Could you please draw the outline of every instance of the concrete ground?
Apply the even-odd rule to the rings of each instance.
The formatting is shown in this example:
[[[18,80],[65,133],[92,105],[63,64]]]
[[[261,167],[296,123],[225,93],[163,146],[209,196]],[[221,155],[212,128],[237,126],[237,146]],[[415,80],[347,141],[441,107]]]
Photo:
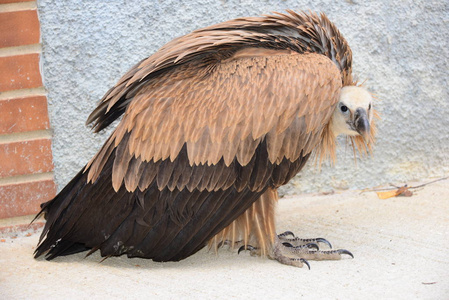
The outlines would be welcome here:
[[[247,253],[237,254],[222,248],[217,255],[205,249],[182,262],[158,263],[143,259],[111,258],[101,262],[98,252],[84,260],[84,254],[58,258],[51,262],[31,257],[38,240],[38,233],[3,234],[0,244],[0,299],[68,299],[140,298],[177,299],[296,299],[300,297],[314,299],[449,299],[449,179],[414,190],[413,197],[397,197],[381,201],[374,192],[347,191],[330,195],[301,195],[280,200],[278,211],[278,231],[290,230],[302,237],[325,237],[337,248],[344,248],[353,252],[355,259],[347,257],[339,261],[310,261],[311,270],[285,266],[271,260],[252,257]]]

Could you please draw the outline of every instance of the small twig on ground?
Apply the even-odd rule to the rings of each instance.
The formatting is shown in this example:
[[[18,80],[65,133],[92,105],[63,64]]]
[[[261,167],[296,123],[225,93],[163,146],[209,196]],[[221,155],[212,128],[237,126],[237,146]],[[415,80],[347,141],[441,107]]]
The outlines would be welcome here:
[[[419,188],[429,184],[444,180],[445,180],[449,178],[449,176],[441,178],[422,184],[417,186],[409,187],[409,189],[412,188]]]
[[[440,178],[423,184],[415,186],[408,187],[408,185],[406,184],[403,186],[402,187],[403,187],[407,187],[408,189],[413,189],[420,188],[427,185],[440,181],[444,180],[449,179],[449,176],[441,178]],[[395,190],[401,188],[400,186],[396,186],[392,184],[389,184],[393,186],[392,188],[379,188],[365,189],[360,192],[362,193],[372,191],[380,191]]]
[[[415,186],[408,187],[407,183],[403,186],[399,187],[391,184],[394,188],[373,189],[369,189],[361,191],[361,193],[369,191],[375,191],[380,199],[387,199],[392,197],[396,197],[401,195],[406,197],[410,197],[414,194],[413,193],[410,189],[415,189],[423,187],[429,184],[448,179],[449,177],[449,176],[441,178],[426,183]]]

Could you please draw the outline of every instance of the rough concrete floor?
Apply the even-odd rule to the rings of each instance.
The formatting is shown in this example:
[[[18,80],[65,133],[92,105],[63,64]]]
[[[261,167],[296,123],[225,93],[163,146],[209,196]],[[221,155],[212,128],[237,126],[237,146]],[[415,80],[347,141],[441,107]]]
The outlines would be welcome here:
[[[345,248],[353,252],[355,259],[347,258],[337,261],[310,261],[311,270],[285,266],[271,260],[252,257],[247,253],[236,254],[225,249],[220,250],[218,255],[204,250],[181,262],[157,263],[143,259],[111,258],[99,264],[101,258],[98,253],[84,259],[84,253],[56,259],[50,262],[41,259],[33,260],[32,253],[38,239],[38,233],[4,236],[0,243],[0,299],[75,299],[133,298],[184,299],[295,299],[300,297],[317,299],[449,299],[449,179],[425,186],[410,197],[402,197],[380,200],[374,192],[348,191],[331,195],[303,195],[280,200],[278,211],[278,230],[291,230],[302,237],[324,237],[333,243],[334,248]]]

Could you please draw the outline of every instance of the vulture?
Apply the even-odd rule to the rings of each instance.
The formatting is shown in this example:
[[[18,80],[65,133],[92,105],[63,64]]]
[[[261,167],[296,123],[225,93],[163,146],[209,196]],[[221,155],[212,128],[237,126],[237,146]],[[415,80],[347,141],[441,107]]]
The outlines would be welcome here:
[[[318,244],[331,244],[322,238],[302,239],[288,231],[277,235],[275,227],[275,207],[278,200],[277,189],[294,177],[312,156],[319,163],[325,159],[335,160],[336,137],[341,134],[346,135],[348,144],[363,155],[372,151],[376,129],[373,121],[376,115],[372,103],[373,96],[352,78],[352,52],[347,42],[333,23],[323,13],[287,11],[283,13],[236,19],[193,31],[168,43],[155,53],[134,66],[107,92],[87,120],[95,132],[101,131],[120,118],[118,125],[97,153],[86,165],[52,200],[42,204],[40,214],[45,216],[46,222],[35,252],[36,258],[43,254],[49,259],[88,250],[87,256],[99,249],[102,257],[121,256],[148,258],[158,262],[183,260],[208,245],[216,249],[225,245],[276,260],[283,264],[301,267],[309,260],[340,259],[343,254],[352,255],[348,250],[320,250]]]

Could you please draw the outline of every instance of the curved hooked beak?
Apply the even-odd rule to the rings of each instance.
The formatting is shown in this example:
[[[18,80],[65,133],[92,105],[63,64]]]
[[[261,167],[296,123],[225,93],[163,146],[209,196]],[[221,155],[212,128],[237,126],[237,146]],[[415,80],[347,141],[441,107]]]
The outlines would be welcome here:
[[[354,126],[356,131],[363,137],[365,141],[367,141],[369,136],[370,130],[370,125],[368,117],[365,109],[361,108],[357,108],[354,114]]]

